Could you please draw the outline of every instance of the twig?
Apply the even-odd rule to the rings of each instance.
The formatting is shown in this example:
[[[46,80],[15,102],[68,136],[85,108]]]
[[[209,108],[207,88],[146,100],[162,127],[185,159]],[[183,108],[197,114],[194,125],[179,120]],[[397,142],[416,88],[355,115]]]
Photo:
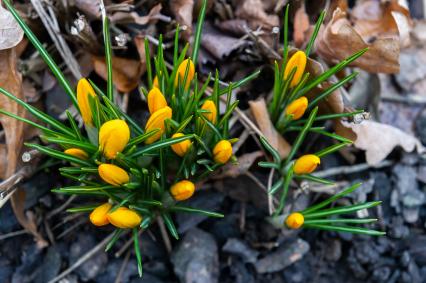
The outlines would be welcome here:
[[[119,271],[115,280],[114,283],[118,283],[122,282],[122,276],[127,265],[131,254],[131,250],[128,250]]]
[[[91,250],[84,255],[72,265],[67,269],[57,276],[48,282],[49,283],[53,283],[57,282],[72,272],[82,264],[92,257],[93,256],[98,252],[101,251],[112,238],[114,234],[112,233],[108,236],[98,244]]]
[[[167,252],[170,254],[172,250],[172,247],[171,242],[169,237],[163,220],[161,217],[157,217],[157,222],[159,226],[160,230]]]
[[[350,174],[355,173],[366,170],[370,168],[377,168],[377,169],[390,166],[394,163],[393,162],[388,160],[385,160],[374,166],[366,163],[358,164],[357,165],[345,166],[336,167],[314,173],[313,175],[317,177],[324,178],[337,175],[344,174]]]
[[[52,217],[56,215],[62,211],[67,207],[69,206],[72,201],[76,199],[77,196],[76,195],[72,195],[68,200],[59,207],[49,212],[46,217],[47,219],[51,219]]]
[[[114,256],[117,258],[121,256],[130,246],[134,242],[132,236],[120,249],[120,250],[115,253]],[[140,236],[143,230],[141,229],[140,231],[139,229],[138,236]]]
[[[2,235],[0,235],[0,241],[17,236],[25,234],[28,234],[28,231],[25,229],[21,230],[20,230],[12,232]]]

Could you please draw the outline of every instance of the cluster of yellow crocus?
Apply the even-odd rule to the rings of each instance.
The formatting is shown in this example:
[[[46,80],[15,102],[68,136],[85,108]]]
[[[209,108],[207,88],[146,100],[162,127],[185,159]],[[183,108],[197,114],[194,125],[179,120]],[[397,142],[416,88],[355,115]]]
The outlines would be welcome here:
[[[304,217],[301,213],[297,212],[293,212],[286,218],[285,222],[287,227],[292,229],[296,229],[300,228],[303,224],[304,222]]]
[[[320,163],[320,158],[317,156],[313,154],[308,154],[302,156],[295,161],[293,171],[294,169],[294,173],[299,175],[304,174],[309,174],[313,172],[317,167]]]
[[[139,226],[143,218],[135,211],[126,207],[119,207],[111,212],[112,205],[109,203],[105,203],[95,208],[90,215],[90,220],[94,225],[98,226],[102,226],[110,224],[114,225],[115,227],[123,229],[132,228]]]
[[[292,115],[292,119],[295,120],[297,120],[301,118],[304,114],[308,106],[308,99],[305,97],[303,96],[293,101],[286,107],[285,111],[286,115]]]
[[[296,51],[291,57],[288,61],[285,68],[284,73],[284,79],[288,79],[294,68],[296,68],[296,70],[292,79],[290,83],[290,87],[294,87],[299,84],[303,76],[305,69],[307,61],[307,59],[306,54],[302,51]]]

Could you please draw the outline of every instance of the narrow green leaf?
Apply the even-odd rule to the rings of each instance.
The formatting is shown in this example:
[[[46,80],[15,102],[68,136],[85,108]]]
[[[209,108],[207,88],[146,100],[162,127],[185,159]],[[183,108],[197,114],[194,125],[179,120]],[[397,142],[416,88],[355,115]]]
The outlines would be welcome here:
[[[36,144],[33,144],[25,143],[26,146],[36,149],[41,152],[53,157],[61,160],[65,160],[75,164],[88,167],[92,166],[92,163],[64,153],[60,151],[47,147]]]
[[[210,211],[203,210],[195,208],[184,206],[179,206],[177,205],[169,208],[172,211],[184,212],[189,213],[194,213],[204,215],[211,217],[215,217],[222,218],[225,216],[222,214]]]
[[[356,224],[366,224],[374,222],[375,222],[379,219],[373,218],[338,218],[334,219],[316,219],[308,220],[304,221],[304,225],[309,224],[332,224],[337,223]]]
[[[185,135],[181,137],[165,139],[147,146],[146,146],[130,155],[131,159],[132,158],[138,157],[149,152],[158,150],[163,148],[168,147],[174,144],[179,143],[188,139],[194,138],[194,137],[193,133],[189,135]]]
[[[173,237],[177,240],[179,239],[179,236],[176,228],[173,222],[173,221],[170,216],[167,212],[165,212],[162,214],[162,218],[163,218],[166,225],[169,231]]]
[[[334,182],[323,178],[317,177],[313,175],[307,174],[303,174],[305,175],[296,175],[295,177],[296,179],[312,181],[313,182],[319,183],[327,185],[331,185],[335,184]]]
[[[201,8],[198,17],[197,25],[195,34],[194,38],[193,51],[192,56],[194,64],[195,65],[196,65],[198,60],[198,56],[201,40],[202,33],[202,29],[206,12],[207,2],[207,0],[203,0]]]
[[[67,209],[66,211],[70,213],[85,212],[93,211],[95,208],[99,206],[100,205],[87,205],[85,206],[75,207]]]
[[[133,228],[133,232],[134,248],[137,260],[138,269],[139,277],[142,277],[143,273],[142,265],[142,261],[139,244],[139,239],[138,230],[137,228]]]
[[[317,36],[321,26],[324,20],[325,14],[326,16],[326,10],[322,11],[315,25],[315,27],[313,33],[310,38],[310,40],[306,48],[305,52],[307,57],[308,57],[310,53],[313,46],[315,40]]]
[[[346,226],[336,226],[330,225],[312,224],[308,224],[310,225],[306,225],[302,226],[305,228],[310,228],[315,229],[332,231],[341,232],[346,232],[356,234],[363,234],[373,236],[381,236],[386,234],[385,232],[356,227]]]
[[[358,211],[363,209],[367,209],[378,205],[382,202],[380,201],[372,201],[374,202],[369,202],[358,204],[346,206],[327,209],[322,210],[315,212],[304,213],[303,216],[304,214],[305,219],[319,218],[322,217],[332,215],[346,214]]]

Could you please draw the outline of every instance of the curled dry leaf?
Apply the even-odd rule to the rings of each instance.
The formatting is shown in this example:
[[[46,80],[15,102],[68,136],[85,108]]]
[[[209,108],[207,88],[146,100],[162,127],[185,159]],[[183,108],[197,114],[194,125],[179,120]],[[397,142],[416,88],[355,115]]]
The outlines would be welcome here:
[[[24,33],[17,22],[14,19],[10,12],[5,9],[0,5],[0,50],[7,49],[14,47],[19,43],[20,43],[23,37]],[[1,4],[1,0],[0,3]]]
[[[359,51],[368,47],[369,49],[366,53],[355,61],[352,65],[359,67],[369,72],[378,73],[397,73],[399,70],[399,42],[398,33],[394,34],[389,34],[377,36],[369,40],[364,33],[360,34],[347,18],[347,14],[338,8],[334,12],[331,21],[321,28],[315,46],[319,55],[327,61],[331,63],[336,63],[346,58]]]
[[[113,81],[116,88],[121,92],[127,93],[136,88],[138,85],[140,77],[145,71],[145,65],[142,65],[140,61],[133,60],[119,57],[112,57],[113,75]],[[96,73],[105,80],[107,80],[107,70],[105,61],[105,57],[92,56],[93,65]]]
[[[255,101],[249,101],[251,111],[260,130],[268,141],[279,153],[282,158],[287,157],[291,149],[291,145],[277,132],[270,118],[268,110],[266,104],[265,100],[262,98]]]
[[[388,125],[372,121],[365,121],[360,124],[341,122],[344,127],[351,129],[355,136],[347,136],[344,132],[343,135],[354,140],[354,147],[365,150],[366,160],[369,165],[376,165],[386,158],[388,154],[390,154],[392,150],[398,146],[401,146],[406,152],[410,152],[416,149],[419,154],[424,153],[425,149],[421,144],[419,140],[395,127]]]
[[[294,18],[294,32],[293,36],[294,42],[296,47],[300,47],[304,44],[303,43],[307,41],[307,31],[308,31],[310,27],[309,18],[306,12],[304,2],[296,12]]]
[[[186,26],[186,30],[183,33],[186,39],[190,39],[189,38],[192,33],[193,10],[194,6],[194,0],[172,0],[171,2],[170,0],[170,5],[171,9],[175,16],[176,20],[180,25],[181,26]]]
[[[274,27],[279,26],[279,19],[277,15],[269,14],[265,11],[264,3],[260,0],[240,0],[238,4],[237,3],[237,8],[235,14],[237,18],[243,19],[247,20],[248,23],[253,30],[259,27],[270,29]]]
[[[123,24],[126,23],[134,23],[140,25],[145,25],[152,21],[156,21],[161,14],[160,14],[162,7],[161,3],[159,3],[152,8],[148,14],[144,16],[140,16],[137,12],[125,12],[119,11],[113,14],[110,18],[112,22],[117,23]]]
[[[262,151],[256,151],[254,152],[243,154],[244,155],[238,157],[238,165],[236,166],[233,164],[228,164],[223,168],[222,172],[223,173],[213,177],[213,179],[221,179],[226,177],[230,177],[235,178],[246,173],[254,163],[257,159],[264,155]]]

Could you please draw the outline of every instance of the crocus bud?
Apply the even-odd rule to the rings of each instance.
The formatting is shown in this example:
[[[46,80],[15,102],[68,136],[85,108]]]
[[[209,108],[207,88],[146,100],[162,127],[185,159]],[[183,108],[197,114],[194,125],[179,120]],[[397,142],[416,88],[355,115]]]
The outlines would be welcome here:
[[[90,97],[96,98],[97,97],[95,92],[93,88],[86,78],[81,78],[78,83],[77,88],[77,103],[83,120],[86,125],[93,125],[92,113],[90,105],[89,98]]]
[[[116,227],[124,229],[130,228],[134,228],[140,225],[142,218],[137,212],[126,207],[120,207],[115,210],[107,214],[108,221],[113,225]]]
[[[292,212],[287,218],[285,222],[288,228],[294,229],[298,229],[299,228],[303,225],[304,221],[304,217],[301,213],[297,212]]]
[[[172,150],[178,155],[181,157],[183,157],[190,148],[192,144],[190,140],[188,140],[190,139],[182,141],[182,142],[171,145]],[[184,136],[184,134],[182,133],[176,133],[172,135],[172,138],[176,138]]]
[[[147,100],[148,104],[149,112],[152,114],[158,110],[159,110],[167,106],[167,102],[165,98],[161,92],[157,87],[154,87],[148,94]]]
[[[227,140],[222,140],[217,143],[213,149],[213,158],[216,163],[220,164],[224,164],[228,162],[232,155],[232,147],[231,143]]]
[[[111,120],[104,123],[101,127],[99,133],[99,145],[102,151],[104,156],[109,159],[115,159],[117,154],[123,150],[126,146],[130,138],[130,130],[126,122],[119,119],[114,119],[116,120]]]
[[[170,107],[166,106],[166,107],[160,109],[153,113],[148,120],[146,125],[145,130],[147,133],[153,130],[158,129],[160,130],[150,137],[145,141],[146,144],[150,144],[156,141],[160,138],[163,133],[165,129],[165,120],[167,119],[171,119],[172,117],[172,110]]]
[[[209,121],[214,124],[216,123],[217,113],[217,109],[215,103],[211,100],[206,100],[200,109],[209,111],[209,113],[205,112],[206,113],[202,113],[205,118]]]
[[[87,160],[89,157],[87,153],[83,150],[78,148],[69,148],[64,151],[64,153],[78,158],[83,160]]]
[[[158,76],[155,76],[152,83],[153,83],[153,87],[160,88],[159,83]]]
[[[124,184],[129,182],[129,176],[127,172],[121,168],[115,165],[111,164],[100,164],[98,168],[98,173],[101,178],[107,183],[114,186],[120,186]]]
[[[293,115],[293,120],[297,120],[301,118],[304,114],[308,106],[308,99],[305,97],[303,96],[299,98],[290,103],[286,108],[285,113],[286,111],[286,115]]]
[[[299,175],[302,174],[309,174],[313,172],[317,167],[320,163],[320,159],[318,156],[311,154],[307,154],[309,155],[304,155],[297,159],[294,165],[294,173]]]
[[[184,83],[185,75],[186,70],[188,65],[189,64],[186,82],[185,86],[185,90],[187,90],[191,82],[194,77],[195,71],[195,67],[191,59],[185,59],[178,67],[176,76],[175,81],[175,87],[179,85],[178,84],[179,80],[180,80],[182,84]]]
[[[176,201],[182,201],[190,198],[194,193],[195,189],[195,185],[190,181],[186,180],[183,180],[178,182],[171,186],[170,191],[171,194]]]
[[[297,69],[294,74],[293,78],[290,84],[290,88],[295,86],[301,81],[306,65],[307,59],[306,54],[302,51],[298,51],[288,60],[284,73],[284,79],[287,79],[290,75],[293,69],[294,68],[298,68]]]
[[[103,226],[109,224],[109,222],[107,216],[108,213],[112,206],[110,203],[105,203],[95,208],[91,213],[89,218],[90,218],[91,223],[95,225],[96,226]]]

